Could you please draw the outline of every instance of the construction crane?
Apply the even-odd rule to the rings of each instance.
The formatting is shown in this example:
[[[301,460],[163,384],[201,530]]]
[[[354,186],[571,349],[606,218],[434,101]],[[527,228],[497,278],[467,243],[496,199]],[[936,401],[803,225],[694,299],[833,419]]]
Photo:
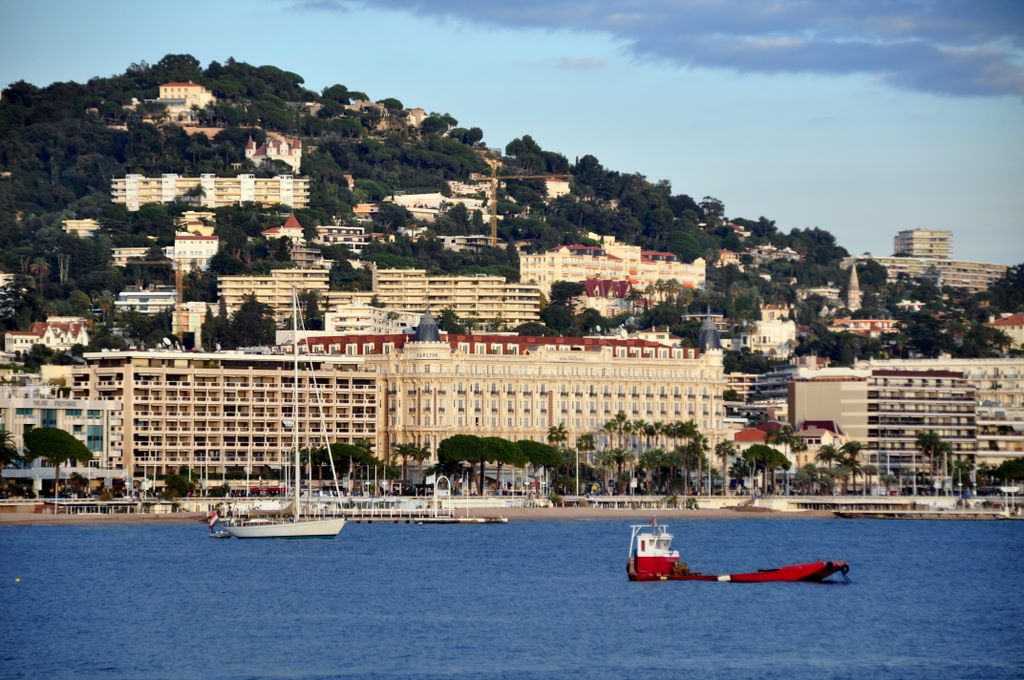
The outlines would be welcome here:
[[[536,180],[559,179],[569,179],[572,175],[560,174],[514,175],[500,176],[496,173],[501,164],[499,160],[489,157],[482,158],[492,170],[489,178],[479,173],[472,173],[469,179],[474,180],[489,179],[490,184],[489,191],[490,224],[490,247],[497,247],[497,194],[499,180]]]

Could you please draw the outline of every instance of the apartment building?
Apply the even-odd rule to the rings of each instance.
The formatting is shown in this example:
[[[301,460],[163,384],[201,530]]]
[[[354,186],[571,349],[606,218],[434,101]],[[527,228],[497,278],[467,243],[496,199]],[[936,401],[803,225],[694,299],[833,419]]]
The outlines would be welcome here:
[[[311,291],[317,293],[323,300],[328,292],[329,272],[321,268],[313,269],[275,269],[267,276],[235,275],[218,277],[219,302],[223,303],[229,314],[237,310],[249,295],[254,295],[257,301],[271,306],[279,320],[290,318],[293,312],[292,295],[293,288],[300,294]]]
[[[520,254],[521,281],[537,284],[545,295],[550,295],[552,284],[559,281],[577,282],[592,279],[624,280],[641,289],[674,279],[681,286],[690,288],[703,287],[706,275],[705,261],[700,257],[692,263],[683,263],[672,253],[642,250],[638,247],[619,243],[611,236],[588,235],[601,242],[599,246],[577,245],[559,246],[549,251],[536,254]]]
[[[62,221],[62,229],[67,233],[81,238],[86,237],[90,237],[100,229],[100,223],[94,219],[67,219]]]
[[[380,305],[389,309],[418,312],[427,310],[436,315],[449,308],[461,318],[485,322],[510,328],[539,319],[541,295],[536,285],[505,282],[504,277],[483,275],[458,276],[454,275],[428,276],[424,269],[383,269],[373,266],[372,271],[372,292],[331,291],[328,295],[329,309],[341,304],[362,303],[367,304],[374,300]]]
[[[309,180],[282,174],[272,178],[258,178],[250,174],[245,174],[234,177],[220,177],[210,174],[204,174],[197,177],[184,177],[174,174],[165,174],[158,178],[151,178],[138,174],[130,174],[123,178],[113,178],[111,191],[113,203],[125,205],[129,211],[136,211],[145,203],[170,203],[181,200],[210,208],[216,208],[247,203],[255,203],[265,206],[282,204],[295,208],[308,207]]]
[[[1007,459],[1024,456],[1024,357],[968,359],[944,355],[935,359],[875,359],[857,362],[856,367],[866,369],[915,370],[950,371],[960,373],[975,390],[977,405],[977,463],[997,466]]]
[[[922,279],[932,281],[938,285],[967,289],[971,294],[985,291],[996,281],[1004,276],[1009,268],[1005,265],[959,261],[937,258],[911,257],[885,257],[866,256],[858,258],[845,258],[842,262],[843,268],[856,261],[872,260],[887,268],[887,279],[890,283],[898,280],[901,275],[914,279]]]
[[[343,245],[347,247],[357,256],[361,254],[364,247],[368,244],[369,240],[362,226],[332,225],[320,225],[315,228],[315,236],[312,243],[327,245]]]
[[[127,247],[112,248],[112,254],[111,265],[113,266],[126,268],[133,263],[141,262],[146,260],[151,249],[144,246],[131,246]]]
[[[394,444],[414,442],[435,450],[439,441],[459,431],[518,440],[546,441],[549,427],[564,424],[570,445],[582,434],[594,434],[599,446],[612,445],[601,428],[620,411],[633,420],[672,422],[693,420],[712,441],[723,438],[724,408],[722,394],[726,386],[721,351],[671,347],[647,340],[608,338],[563,338],[476,334],[469,335],[441,334],[432,318],[425,314],[414,335],[401,334],[310,338],[303,343],[312,353],[363,357],[366,369],[378,376],[378,451],[388,451]]]
[[[293,427],[298,427],[300,448],[324,446],[324,441],[354,443],[363,439],[375,442],[377,417],[376,377],[362,369],[363,358],[344,356],[305,356],[299,371],[297,409],[293,394],[294,381],[293,356],[285,352],[259,354],[232,352],[133,351],[86,353],[86,365],[72,369],[72,393],[75,399],[104,400],[123,405],[123,457],[120,465],[134,481],[176,471],[182,464],[191,467],[199,478],[217,484],[226,472],[242,471],[279,479],[283,467],[291,465],[293,454]]]
[[[875,368],[871,369],[825,369],[794,380],[788,385],[789,420],[795,427],[807,421],[830,420],[835,422],[849,439],[865,444],[866,461],[877,466],[883,472],[909,477],[930,470],[930,463],[923,460],[916,446],[917,434],[933,431],[951,446],[953,458],[975,459],[977,444],[976,390],[963,376],[962,372],[943,370],[905,370]]]
[[[171,82],[159,85],[159,97],[157,101],[168,105],[169,112],[174,106],[188,112],[192,107],[201,108],[216,102],[216,98],[211,92],[201,85],[190,82]]]
[[[943,230],[914,229],[899,231],[894,238],[894,255],[938,259],[950,259],[952,255],[952,231]]]
[[[131,286],[120,292],[115,303],[115,309],[119,312],[133,311],[146,315],[154,315],[167,311],[173,310],[177,300],[177,294],[174,287],[157,285],[150,288]]]
[[[201,236],[213,236],[215,232],[216,222],[216,216],[214,212],[208,211],[193,211],[185,211],[179,216],[175,218],[175,226],[179,231]]]
[[[84,466],[73,461],[61,468],[61,479],[66,480],[77,473],[90,482],[102,479],[109,487],[115,479],[123,479],[124,462],[122,440],[122,405],[120,401],[95,398],[73,398],[60,394],[59,388],[49,385],[12,386],[0,384],[0,429],[12,433],[14,446],[22,453],[24,446],[24,434],[36,427],[54,427],[66,431],[86,445],[95,459]],[[41,459],[28,466],[3,469],[3,477],[10,479],[31,479],[35,493],[41,492],[43,480],[54,480],[54,467],[45,466]]]

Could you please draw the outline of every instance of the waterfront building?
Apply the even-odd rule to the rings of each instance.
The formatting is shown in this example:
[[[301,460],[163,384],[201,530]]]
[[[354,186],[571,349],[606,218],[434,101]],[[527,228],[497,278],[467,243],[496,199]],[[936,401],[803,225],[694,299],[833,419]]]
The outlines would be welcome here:
[[[789,420],[795,426],[810,420],[833,420],[849,439],[864,443],[865,462],[877,465],[880,471],[908,477],[931,469],[931,462],[923,460],[916,446],[917,434],[933,431],[951,445],[952,459],[968,459],[973,463],[977,452],[977,421],[976,390],[964,377],[962,372],[946,370],[901,370],[886,368],[859,369],[835,368],[810,373],[794,380],[788,386]]]
[[[244,174],[233,177],[220,177],[210,174],[204,174],[197,177],[184,177],[174,174],[165,174],[158,178],[151,178],[138,174],[130,174],[123,178],[113,178],[111,191],[113,203],[125,205],[129,211],[137,211],[141,205],[151,203],[170,203],[181,200],[210,208],[216,208],[247,203],[255,203],[265,206],[282,204],[295,208],[304,208],[308,206],[309,180],[282,174],[272,178],[259,178],[251,174]]]
[[[66,431],[84,444],[94,456],[93,462],[83,465],[72,461],[61,467],[61,478],[65,480],[78,473],[89,482],[102,479],[109,487],[115,479],[124,479],[124,465],[122,439],[122,401],[94,398],[71,398],[58,386],[34,384],[25,386],[0,385],[0,429],[12,433],[14,445],[21,454],[24,448],[24,434],[33,428],[52,427]],[[42,488],[42,480],[54,480],[54,468],[37,459],[30,465],[3,469],[3,477],[10,479],[30,479],[37,494]]]
[[[590,279],[623,280],[640,289],[674,280],[682,287],[695,288],[705,286],[706,266],[703,258],[698,258],[692,263],[682,263],[673,253],[650,251],[616,242],[613,237],[588,234],[590,238],[602,244],[597,246],[579,245],[563,245],[548,251],[535,254],[524,253],[520,255],[521,281],[535,283],[545,295],[550,295],[551,285],[558,281],[581,282]]]
[[[366,369],[378,376],[378,451],[388,451],[399,442],[427,445],[433,453],[439,441],[458,432],[546,442],[549,427],[565,425],[569,447],[583,434],[593,434],[600,445],[613,445],[601,428],[621,411],[632,420],[671,422],[693,420],[712,443],[724,436],[722,392],[725,388],[721,350],[672,347],[641,339],[536,337],[488,334],[441,334],[430,315],[424,315],[414,335],[400,334],[309,338],[303,343],[312,353],[363,357]]]
[[[1024,456],[1024,357],[994,358],[955,358],[944,355],[934,359],[871,359],[857,362],[856,368],[876,369],[953,371],[962,374],[975,391],[977,403],[977,461],[994,467],[1011,458]]]
[[[72,393],[75,399],[106,400],[123,405],[123,468],[133,480],[175,472],[183,465],[191,467],[199,478],[218,484],[227,472],[248,472],[254,479],[260,475],[279,479],[283,467],[291,466],[293,454],[293,428],[298,427],[300,447],[323,447],[324,436],[331,442],[375,441],[377,417],[376,376],[363,370],[363,358],[348,356],[304,356],[299,378],[299,404],[296,410],[293,398],[293,356],[286,351],[261,353],[223,352],[129,351],[85,353],[86,365],[72,368]]]
[[[930,230],[917,228],[919,229],[904,230],[897,233],[894,239],[894,255],[920,258],[947,259],[952,258],[952,232],[945,230]]]

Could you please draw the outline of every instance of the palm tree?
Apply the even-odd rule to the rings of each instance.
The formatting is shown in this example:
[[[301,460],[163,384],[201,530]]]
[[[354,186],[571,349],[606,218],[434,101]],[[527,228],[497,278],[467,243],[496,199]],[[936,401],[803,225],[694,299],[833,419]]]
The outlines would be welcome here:
[[[838,448],[833,445],[828,444],[820,446],[815,456],[815,461],[822,464],[827,468],[830,468],[835,462],[841,458],[841,454]]]
[[[714,450],[722,465],[722,478],[723,482],[722,495],[727,495],[728,483],[728,475],[727,468],[729,460],[737,455],[737,451],[732,441],[724,440],[717,443]]]
[[[807,450],[807,445],[803,438],[797,434],[790,425],[787,424],[782,426],[774,432],[770,432],[766,437],[766,444],[776,444],[782,446],[784,455],[788,458],[790,453],[795,453]]]
[[[606,422],[602,429],[609,434],[609,442],[611,445],[611,435],[614,434],[618,435],[617,447],[622,448],[622,437],[625,431],[625,427],[629,421],[627,416],[623,411],[619,411],[613,418]]]
[[[14,434],[11,430],[0,429],[0,467],[4,467],[17,461],[19,457],[17,446],[15,444]]]
[[[860,453],[863,448],[863,444],[855,439],[847,442],[840,447],[840,451],[843,455],[844,465],[849,468],[853,481],[854,487],[856,490],[856,478],[858,473],[863,474],[863,466],[860,460]],[[863,495],[867,495],[866,482],[865,480],[863,490]]]
[[[942,439],[936,432],[929,430],[930,431],[918,433],[916,439],[916,448],[921,452],[922,456],[925,460],[930,460],[933,480],[936,476],[936,465],[940,456],[944,459],[951,451],[950,445]],[[916,460],[915,462],[915,496],[916,494]]]

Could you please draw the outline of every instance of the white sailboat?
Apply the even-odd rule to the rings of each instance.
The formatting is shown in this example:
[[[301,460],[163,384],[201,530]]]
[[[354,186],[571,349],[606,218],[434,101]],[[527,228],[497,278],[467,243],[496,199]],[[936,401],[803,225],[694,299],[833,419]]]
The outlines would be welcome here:
[[[253,518],[237,520],[224,525],[224,530],[234,537],[241,539],[266,538],[332,538],[338,535],[347,523],[343,517],[328,517],[324,518],[306,517],[301,516],[301,472],[299,442],[299,423],[298,416],[299,402],[298,383],[299,375],[298,299],[294,286],[292,292],[293,308],[293,343],[294,365],[293,394],[294,414],[293,429],[294,469],[293,481],[294,487],[292,515],[286,518]]]

